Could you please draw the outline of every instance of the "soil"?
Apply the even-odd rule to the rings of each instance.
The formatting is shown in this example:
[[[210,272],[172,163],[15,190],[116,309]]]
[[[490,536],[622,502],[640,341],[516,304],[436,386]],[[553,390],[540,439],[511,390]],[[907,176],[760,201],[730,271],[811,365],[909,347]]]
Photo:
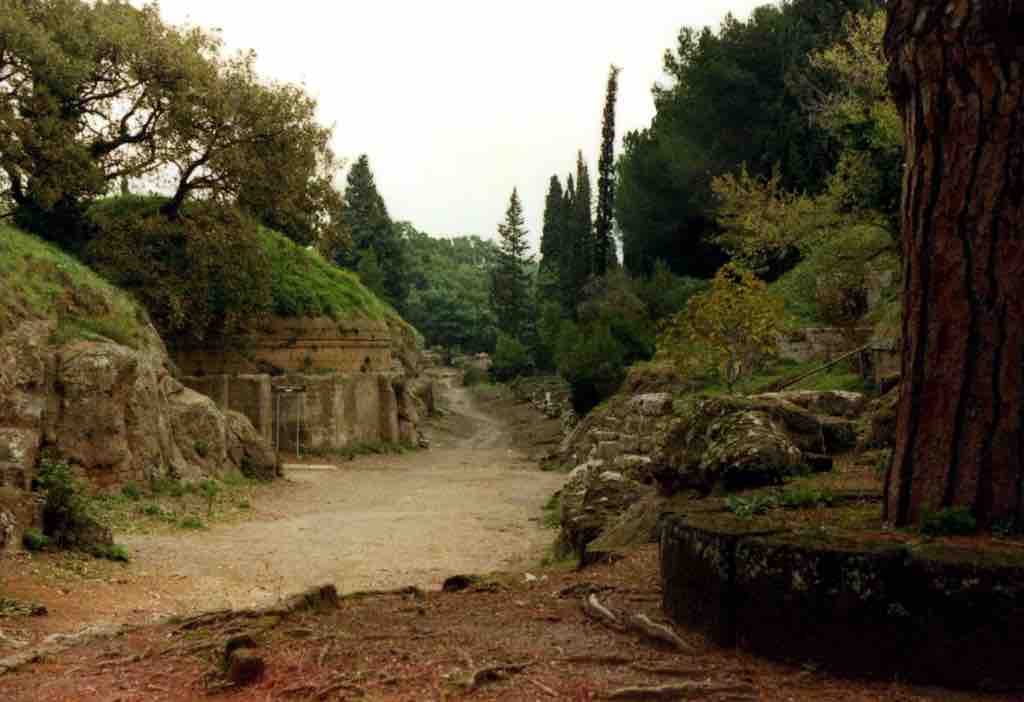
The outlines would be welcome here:
[[[333,470],[297,471],[272,491],[258,493],[250,521],[221,525],[204,532],[128,536],[134,560],[127,567],[73,556],[21,556],[0,561],[0,590],[8,596],[40,602],[50,608],[48,617],[0,619],[0,655],[28,650],[46,634],[112,622],[130,624],[128,631],[73,646],[0,676],[0,699],[12,702],[71,700],[390,700],[592,700],[628,686],[689,685],[688,700],[948,700],[958,702],[1012,698],[838,678],[807,666],[770,663],[734,651],[715,648],[694,632],[679,631],[690,650],[682,653],[589,620],[580,608],[581,598],[591,592],[619,613],[643,613],[662,623],[657,548],[643,547],[621,559],[578,571],[568,564],[537,566],[538,558],[555,534],[540,525],[541,507],[565,476],[542,472],[525,457],[531,442],[548,443],[552,429],[532,409],[505,396],[455,389],[448,396],[450,414],[431,427],[432,450],[413,454],[362,458]],[[345,596],[337,609],[268,617],[237,611],[204,621],[182,622],[192,612],[267,605],[280,596],[333,581],[341,591],[405,589]],[[232,688],[221,671],[225,641],[240,634],[250,634],[267,666],[263,678],[249,687]],[[495,572],[460,592],[442,592],[439,586],[448,575]]]

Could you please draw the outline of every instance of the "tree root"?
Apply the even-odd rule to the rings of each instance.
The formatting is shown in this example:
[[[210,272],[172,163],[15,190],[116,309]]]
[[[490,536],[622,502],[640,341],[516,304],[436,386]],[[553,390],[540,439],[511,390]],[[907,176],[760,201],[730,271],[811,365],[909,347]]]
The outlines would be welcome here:
[[[694,649],[684,641],[670,628],[655,622],[645,615],[638,614],[627,617],[623,623],[619,616],[600,602],[596,595],[592,594],[582,600],[582,607],[585,614],[589,617],[596,620],[617,631],[624,632],[632,632],[646,638],[669,646],[681,652],[688,653],[694,653]]]
[[[732,693],[741,693],[753,694],[754,690],[750,685],[744,684],[681,683],[681,684],[651,687],[628,687],[613,691],[607,695],[605,699],[614,700],[679,700],[700,699],[708,696]]]
[[[497,664],[479,669],[470,674],[463,685],[467,692],[475,690],[487,684],[504,680],[512,675],[522,673],[529,666],[528,662],[523,664]]]

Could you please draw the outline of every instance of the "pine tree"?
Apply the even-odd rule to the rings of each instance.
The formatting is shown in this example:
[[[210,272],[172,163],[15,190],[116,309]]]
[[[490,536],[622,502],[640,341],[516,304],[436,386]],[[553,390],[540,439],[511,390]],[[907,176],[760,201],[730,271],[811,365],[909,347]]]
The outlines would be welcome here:
[[[612,236],[612,225],[614,209],[615,177],[615,164],[614,145],[616,133],[615,126],[615,113],[618,89],[618,76],[621,69],[613,65],[610,70],[603,118],[602,137],[602,144],[599,163],[597,215],[594,239],[594,273],[599,276],[604,275],[609,265],[617,261],[614,243]]]
[[[514,188],[504,222],[498,225],[499,245],[499,259],[492,273],[492,304],[501,332],[515,339],[521,339],[527,330],[531,315],[530,276],[528,267],[533,261],[529,248],[522,206],[517,192]]]
[[[388,213],[385,203],[376,186],[368,158],[364,153],[353,165],[348,175],[340,224],[351,234],[352,249],[339,251],[336,260],[336,264],[356,271],[364,254],[369,248],[373,250],[383,274],[386,299],[397,307],[401,307],[408,295],[408,268],[404,245]]]

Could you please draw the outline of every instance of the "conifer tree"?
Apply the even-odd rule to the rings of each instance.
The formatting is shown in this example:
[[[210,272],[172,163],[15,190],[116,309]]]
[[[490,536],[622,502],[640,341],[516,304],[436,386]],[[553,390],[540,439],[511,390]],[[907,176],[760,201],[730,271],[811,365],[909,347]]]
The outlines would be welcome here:
[[[352,241],[352,249],[340,251],[336,260],[337,264],[356,271],[366,250],[372,249],[383,272],[384,287],[388,301],[400,308],[408,295],[408,267],[403,243],[388,213],[385,203],[376,186],[374,176],[369,163],[368,156],[364,154],[353,165],[348,175],[341,220],[342,225],[350,234]]]
[[[515,339],[521,339],[527,331],[531,315],[530,277],[528,266],[534,261],[530,253],[522,207],[516,188],[514,188],[504,220],[498,227],[500,257],[492,273],[491,300],[500,331]]]
[[[568,219],[565,254],[566,281],[565,279],[566,300],[571,310],[581,300],[584,288],[594,271],[594,257],[592,211],[592,194],[588,167],[581,152],[578,152],[575,180],[570,183],[575,185],[575,191],[570,190],[571,197],[567,199]]]
[[[565,211],[564,192],[559,178],[556,174],[551,179],[545,205],[540,251],[541,257],[537,288],[539,297],[543,300],[559,300],[565,233]]]
[[[615,177],[615,164],[614,145],[616,133],[615,128],[615,113],[618,89],[618,76],[621,69],[613,65],[610,70],[603,118],[602,135],[602,144],[598,168],[598,193],[597,212],[594,239],[594,274],[600,276],[604,275],[609,265],[616,262],[615,246],[612,237],[612,224],[614,209]]]

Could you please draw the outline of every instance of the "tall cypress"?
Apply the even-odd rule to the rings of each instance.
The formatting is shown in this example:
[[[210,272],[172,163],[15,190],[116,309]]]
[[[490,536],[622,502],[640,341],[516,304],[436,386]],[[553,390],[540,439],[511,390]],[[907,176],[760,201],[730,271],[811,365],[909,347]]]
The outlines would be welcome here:
[[[572,300],[577,302],[582,298],[583,290],[594,271],[594,258],[592,210],[592,191],[588,167],[580,150],[578,154],[575,181],[575,190],[569,214],[569,263]]]
[[[556,174],[551,179],[545,205],[540,251],[541,257],[538,284],[538,292],[542,300],[557,299],[560,294],[559,288],[563,265],[562,261],[565,235],[565,219],[564,192],[559,178]]]
[[[614,145],[616,132],[615,125],[615,116],[618,88],[618,77],[621,69],[613,65],[610,69],[603,118],[601,151],[599,161],[597,214],[594,237],[594,273],[599,276],[604,275],[609,265],[615,263],[617,259],[612,234],[612,227],[614,208],[615,178],[615,164]]]

